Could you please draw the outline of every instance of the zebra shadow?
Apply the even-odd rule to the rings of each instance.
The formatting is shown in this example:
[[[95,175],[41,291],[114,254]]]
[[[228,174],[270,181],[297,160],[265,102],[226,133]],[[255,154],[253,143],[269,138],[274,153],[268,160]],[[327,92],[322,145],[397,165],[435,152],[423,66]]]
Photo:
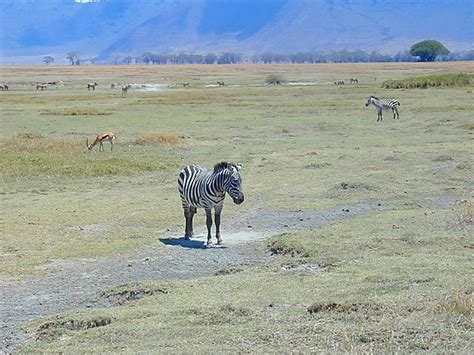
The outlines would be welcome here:
[[[186,239],[183,237],[179,238],[161,238],[159,239],[163,244],[171,246],[179,246],[184,248],[199,249],[208,249],[207,244],[203,241],[194,240],[190,239]]]

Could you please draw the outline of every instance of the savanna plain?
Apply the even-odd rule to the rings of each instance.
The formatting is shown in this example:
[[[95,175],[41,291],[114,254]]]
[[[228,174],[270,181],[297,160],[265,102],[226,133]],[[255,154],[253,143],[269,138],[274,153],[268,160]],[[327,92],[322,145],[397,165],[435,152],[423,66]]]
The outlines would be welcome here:
[[[0,191],[1,195],[0,280],[2,303],[0,307],[0,351],[39,352],[344,352],[473,352],[473,163],[474,63],[451,63],[276,65],[102,66],[0,67],[1,81],[9,83],[9,91],[0,91]],[[176,179],[183,166],[195,163],[209,168],[221,161],[240,162],[246,202],[238,206],[227,199],[222,218],[223,247],[204,247],[204,212],[194,217],[198,234],[192,243],[183,242],[184,220]],[[383,82],[457,73],[471,75],[470,83],[393,89]],[[387,111],[379,123],[374,108],[364,106],[369,96],[400,100],[398,121]],[[113,131],[117,138],[112,152],[107,142],[103,151],[87,150],[86,142],[102,131]],[[36,90],[35,83],[54,82],[44,90]],[[266,85],[270,76],[277,77],[281,85]],[[87,82],[98,82],[96,90],[86,90]],[[119,84],[133,84],[125,95]],[[358,84],[350,84],[349,78],[358,78]],[[333,84],[344,79],[345,85]]]

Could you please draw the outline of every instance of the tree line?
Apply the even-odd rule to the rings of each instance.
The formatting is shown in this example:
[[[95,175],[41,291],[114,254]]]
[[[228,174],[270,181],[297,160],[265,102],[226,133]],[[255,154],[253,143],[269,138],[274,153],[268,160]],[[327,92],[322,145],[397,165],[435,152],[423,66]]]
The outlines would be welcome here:
[[[427,61],[469,61],[474,60],[474,50],[452,53],[438,41],[432,40],[426,40],[413,44],[410,49],[393,55],[382,54],[375,51],[367,52],[361,50],[319,51],[300,52],[292,54],[286,54],[267,52],[248,57],[239,53],[231,52],[200,54],[187,53],[171,54],[164,54],[147,52],[137,56],[126,55],[122,56],[116,55],[112,57],[112,64],[212,64],[234,64],[241,63],[272,64],[285,63],[289,64],[320,63],[346,63],[369,62],[404,62]],[[66,57],[72,65],[79,65],[83,63],[95,63],[97,58],[80,59],[80,52],[68,52]],[[47,56],[42,59],[47,64],[54,62],[54,58]]]

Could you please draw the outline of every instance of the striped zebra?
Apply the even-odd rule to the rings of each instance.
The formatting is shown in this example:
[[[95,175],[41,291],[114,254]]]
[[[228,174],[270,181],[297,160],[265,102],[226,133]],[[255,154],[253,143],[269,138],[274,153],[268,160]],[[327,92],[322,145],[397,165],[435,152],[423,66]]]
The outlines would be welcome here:
[[[214,207],[217,244],[222,244],[220,233],[221,212],[223,207],[226,191],[236,204],[240,204],[244,201],[244,197],[240,172],[241,166],[228,162],[222,162],[215,165],[213,171],[209,171],[202,167],[195,165],[190,165],[184,168],[181,172],[178,179],[178,187],[182,202],[186,224],[185,231],[185,240],[193,236],[193,218],[197,211],[198,207],[204,208],[206,213],[206,224],[208,233],[207,238],[207,245],[211,244],[212,210]]]
[[[401,106],[398,100],[393,99],[388,102],[379,99],[379,98],[372,96],[370,96],[365,105],[365,106],[374,105],[376,108],[378,113],[378,117],[377,121],[381,121],[383,119],[382,112],[385,110],[391,109],[393,113],[393,117],[395,120],[395,118],[399,119],[399,115],[397,106]]]

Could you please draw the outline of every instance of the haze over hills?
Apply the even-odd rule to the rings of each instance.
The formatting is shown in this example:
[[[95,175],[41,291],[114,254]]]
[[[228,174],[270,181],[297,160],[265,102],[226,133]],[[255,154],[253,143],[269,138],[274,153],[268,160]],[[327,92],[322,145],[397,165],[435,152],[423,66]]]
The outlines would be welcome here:
[[[436,39],[441,41],[451,50],[473,50],[474,36],[474,6],[472,0],[243,0],[93,0],[23,0],[0,0],[0,56],[3,63],[36,61],[44,55],[51,55],[57,58],[57,62],[65,61],[65,52],[80,51],[82,58],[95,57],[105,61],[116,55],[137,55],[145,52],[176,53],[182,52],[197,53],[232,51],[249,55],[263,52],[292,53],[300,51],[349,50],[358,49],[392,54],[406,49],[417,40]]]

